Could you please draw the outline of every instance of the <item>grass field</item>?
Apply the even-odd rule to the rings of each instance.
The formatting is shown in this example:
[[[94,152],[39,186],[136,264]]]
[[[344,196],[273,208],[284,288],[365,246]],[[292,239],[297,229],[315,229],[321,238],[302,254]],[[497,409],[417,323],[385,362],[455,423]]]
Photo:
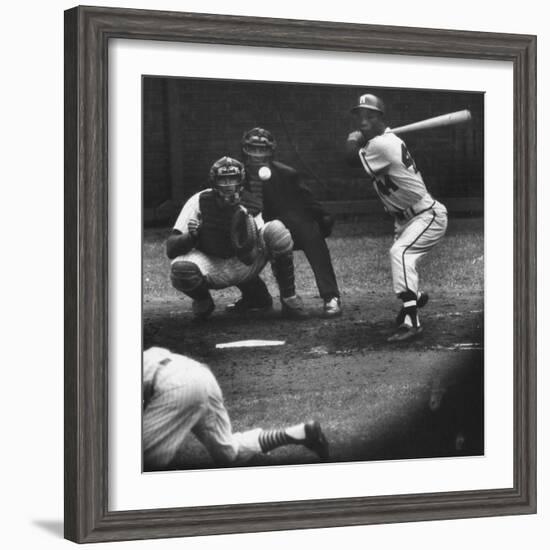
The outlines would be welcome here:
[[[379,218],[369,221],[359,221],[336,224],[333,235],[327,240],[339,283],[344,295],[351,295],[355,292],[373,292],[388,294],[391,288],[388,253],[392,240],[392,226],[389,220]],[[460,293],[467,292],[481,292],[483,288],[483,220],[478,218],[463,218],[450,220],[448,232],[442,243],[426,257],[421,267],[423,289],[437,293],[453,291]],[[144,278],[144,301],[148,302],[170,298],[181,298],[181,294],[172,288],[169,279],[169,262],[164,253],[164,241],[169,233],[169,228],[145,230],[143,256]],[[303,254],[300,250],[295,257],[297,286],[302,295],[316,295],[316,289],[311,270]],[[262,274],[272,291],[276,294],[276,285],[268,267]],[[216,296],[222,300],[235,295],[235,290],[217,291]]]
[[[420,340],[397,346],[385,342],[393,327],[393,320],[399,306],[391,290],[388,251],[392,241],[391,223],[381,219],[338,224],[328,242],[343,297],[344,315],[338,320],[325,320],[319,316],[321,305],[310,269],[301,251],[295,254],[297,288],[313,314],[310,320],[298,323],[281,319],[277,311],[257,317],[232,317],[224,312],[224,306],[239,295],[234,288],[212,292],[218,308],[206,323],[193,322],[190,312],[190,300],[170,287],[169,263],[164,254],[164,241],[169,229],[145,230],[143,258],[144,272],[144,323],[145,345],[161,345],[208,363],[219,380],[235,430],[279,426],[309,418],[319,418],[331,444],[331,461],[370,460],[483,454],[483,223],[481,219],[450,219],[448,234],[420,265],[422,288],[430,293],[430,302],[421,314],[425,332]],[[289,447],[255,459],[254,465],[312,463],[316,457],[299,447]],[[212,467],[208,455],[192,437],[175,462],[173,468]],[[280,339],[287,343],[279,348],[216,350],[216,343],[247,339]],[[262,273],[274,297],[278,293],[269,268]]]

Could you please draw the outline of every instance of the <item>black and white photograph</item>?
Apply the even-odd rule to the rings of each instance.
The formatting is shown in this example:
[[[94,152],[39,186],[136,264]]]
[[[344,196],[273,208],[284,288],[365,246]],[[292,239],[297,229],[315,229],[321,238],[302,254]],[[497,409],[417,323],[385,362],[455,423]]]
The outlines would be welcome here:
[[[142,470],[157,471],[479,456],[485,455],[484,372],[484,145],[485,93],[478,91],[274,82],[142,75],[142,253],[143,381]]]
[[[528,0],[507,10],[485,1],[394,0],[390,5],[344,0],[333,2],[189,0],[102,0],[88,4],[31,1],[7,3],[4,15],[2,109],[3,256],[2,435],[2,547],[9,549],[68,550],[78,544],[101,550],[172,550],[379,550],[546,550],[550,536],[550,478],[543,469],[550,453],[549,313],[550,169],[543,155],[550,147],[550,29],[545,3]]]

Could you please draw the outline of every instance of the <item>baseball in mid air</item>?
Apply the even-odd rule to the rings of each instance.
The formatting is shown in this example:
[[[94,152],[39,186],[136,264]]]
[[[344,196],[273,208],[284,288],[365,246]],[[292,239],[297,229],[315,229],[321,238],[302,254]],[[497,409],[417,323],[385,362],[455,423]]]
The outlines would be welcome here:
[[[265,166],[263,166],[259,169],[258,174],[259,178],[263,181],[270,179],[271,175],[271,171],[269,167]]]

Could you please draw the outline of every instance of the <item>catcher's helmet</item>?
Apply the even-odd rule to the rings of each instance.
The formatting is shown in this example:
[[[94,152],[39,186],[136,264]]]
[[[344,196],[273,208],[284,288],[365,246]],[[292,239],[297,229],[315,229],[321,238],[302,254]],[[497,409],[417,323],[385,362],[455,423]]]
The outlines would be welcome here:
[[[376,96],[372,94],[365,94],[360,96],[359,100],[359,104],[352,108],[350,112],[355,112],[360,109],[367,109],[379,112],[384,114],[385,110],[384,104],[381,99]]]
[[[276,146],[275,140],[272,134],[268,130],[258,127],[256,127],[244,133],[241,142],[242,152],[247,158],[247,160],[253,159],[262,160],[272,156]]]
[[[234,205],[239,204],[240,200],[245,178],[245,169],[243,164],[238,160],[225,156],[216,161],[210,169],[209,176],[209,181],[212,188],[223,204],[228,205]]]

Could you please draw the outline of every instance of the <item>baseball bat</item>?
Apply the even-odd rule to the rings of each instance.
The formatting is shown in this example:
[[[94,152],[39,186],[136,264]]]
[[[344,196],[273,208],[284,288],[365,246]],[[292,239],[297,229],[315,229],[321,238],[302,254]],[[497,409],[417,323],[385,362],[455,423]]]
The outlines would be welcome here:
[[[396,134],[401,134],[421,130],[430,129],[465,123],[471,120],[472,116],[469,110],[460,111],[449,113],[413,123],[395,128],[388,129],[387,131]]]

